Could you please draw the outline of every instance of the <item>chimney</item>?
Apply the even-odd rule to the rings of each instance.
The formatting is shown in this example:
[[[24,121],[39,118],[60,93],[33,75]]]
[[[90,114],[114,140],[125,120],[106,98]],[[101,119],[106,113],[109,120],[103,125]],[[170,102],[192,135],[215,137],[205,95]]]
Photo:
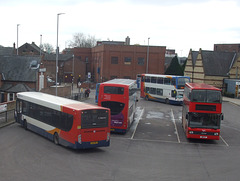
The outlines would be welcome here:
[[[125,40],[125,45],[130,45],[130,39],[128,35]]]

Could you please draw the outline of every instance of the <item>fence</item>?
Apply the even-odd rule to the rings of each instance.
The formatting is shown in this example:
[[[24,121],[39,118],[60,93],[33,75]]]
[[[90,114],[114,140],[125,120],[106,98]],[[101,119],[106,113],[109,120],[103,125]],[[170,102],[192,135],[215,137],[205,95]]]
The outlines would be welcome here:
[[[0,126],[3,125],[10,123],[14,121],[14,116],[16,101],[12,101],[10,102],[0,103]]]

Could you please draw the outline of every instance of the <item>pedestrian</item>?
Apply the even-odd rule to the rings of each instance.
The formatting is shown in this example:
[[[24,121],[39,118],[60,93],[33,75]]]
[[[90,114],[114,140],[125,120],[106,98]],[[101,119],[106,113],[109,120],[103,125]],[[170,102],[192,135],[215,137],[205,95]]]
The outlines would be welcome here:
[[[90,91],[90,89],[88,87],[85,91],[85,98],[89,97]]]

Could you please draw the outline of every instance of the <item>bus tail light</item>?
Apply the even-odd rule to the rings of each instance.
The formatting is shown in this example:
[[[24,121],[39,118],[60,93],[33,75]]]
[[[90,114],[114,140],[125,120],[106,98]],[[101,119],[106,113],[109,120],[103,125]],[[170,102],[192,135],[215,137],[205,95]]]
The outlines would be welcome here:
[[[78,135],[78,141],[81,145],[82,142],[81,137],[81,135]]]
[[[105,141],[109,141],[110,139],[110,132],[108,132],[107,135],[107,140]]]

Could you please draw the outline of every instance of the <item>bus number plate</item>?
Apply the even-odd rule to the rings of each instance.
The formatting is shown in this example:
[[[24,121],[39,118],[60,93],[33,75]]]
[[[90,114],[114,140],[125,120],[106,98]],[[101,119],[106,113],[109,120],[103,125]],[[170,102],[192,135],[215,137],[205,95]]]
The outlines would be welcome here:
[[[98,144],[97,140],[96,142],[90,142],[91,145],[96,144]]]
[[[115,131],[115,129],[111,128],[110,131]]]
[[[200,138],[205,138],[206,140],[207,136],[200,136]]]

